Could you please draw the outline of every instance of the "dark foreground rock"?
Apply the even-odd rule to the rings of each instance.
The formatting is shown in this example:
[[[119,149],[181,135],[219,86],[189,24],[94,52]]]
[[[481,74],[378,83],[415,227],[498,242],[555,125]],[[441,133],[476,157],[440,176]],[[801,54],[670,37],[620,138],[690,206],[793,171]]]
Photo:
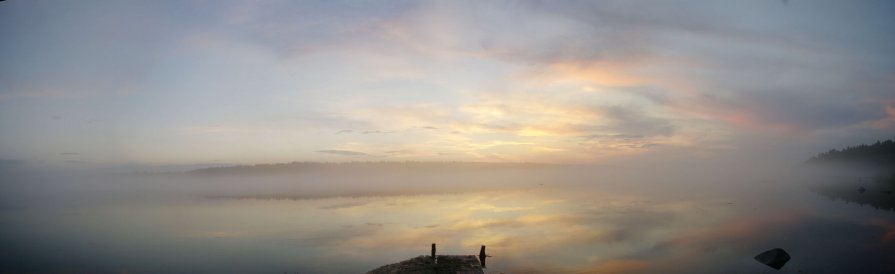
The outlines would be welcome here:
[[[754,259],[769,266],[774,269],[778,270],[784,266],[791,258],[789,254],[780,248],[775,248],[770,250],[763,252],[755,256]]]
[[[430,256],[421,256],[397,263],[386,265],[368,272],[368,274],[402,274],[406,273],[435,274],[483,274],[484,272],[478,259],[473,255],[437,255],[437,262]]]

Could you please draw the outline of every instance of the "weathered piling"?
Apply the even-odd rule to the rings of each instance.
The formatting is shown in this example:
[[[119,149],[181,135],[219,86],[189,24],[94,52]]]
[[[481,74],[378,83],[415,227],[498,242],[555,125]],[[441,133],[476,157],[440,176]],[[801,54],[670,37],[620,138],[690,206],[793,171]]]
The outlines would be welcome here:
[[[486,247],[485,245],[482,245],[480,251],[479,256],[479,260],[481,264],[482,268],[486,268],[486,258],[487,256],[485,251]]]

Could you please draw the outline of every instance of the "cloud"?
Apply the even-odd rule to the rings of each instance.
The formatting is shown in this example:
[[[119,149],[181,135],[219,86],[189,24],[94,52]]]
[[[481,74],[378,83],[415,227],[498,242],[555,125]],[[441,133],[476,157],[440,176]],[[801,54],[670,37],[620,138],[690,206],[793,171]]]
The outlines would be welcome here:
[[[347,202],[349,203],[344,203],[336,204],[325,206],[320,207],[320,209],[328,210],[332,210],[348,208],[363,206],[369,203],[365,202]]]
[[[594,135],[586,136],[587,139],[612,139],[631,140],[642,139],[645,137],[642,135],[620,134],[596,134]]]
[[[180,235],[181,237],[192,238],[198,238],[221,239],[229,239],[242,238],[254,236],[252,233],[243,231],[194,231],[190,232],[185,232]]]
[[[642,136],[666,136],[675,133],[675,127],[667,120],[649,116],[645,111],[634,108],[620,107],[608,107],[602,113],[613,121],[613,125],[608,127],[622,135],[633,136],[631,135]]]
[[[880,71],[855,69],[859,62],[866,63],[860,50],[830,57],[831,46],[842,40],[832,40],[818,31],[804,36],[787,35],[780,30],[789,18],[776,13],[761,15],[779,25],[760,20],[749,20],[750,11],[781,8],[741,3],[734,9],[717,5],[702,5],[681,18],[662,11],[677,10],[676,6],[660,3],[640,4],[567,2],[553,3],[521,2],[509,9],[501,4],[486,4],[477,10],[489,10],[491,17],[466,13],[472,4],[465,2],[448,4],[422,5],[397,18],[391,25],[400,28],[407,39],[425,45],[416,47],[451,49],[468,54],[528,65],[533,68],[527,75],[550,81],[577,81],[609,86],[659,86],[669,93],[658,97],[687,114],[702,109],[707,116],[723,113],[715,118],[741,127],[747,121],[753,128],[774,130],[781,127],[804,129],[838,128],[885,117],[884,107],[874,103],[859,103],[879,92],[855,87],[878,82],[892,64],[881,64]],[[469,30],[464,36],[449,40],[431,32],[434,26],[447,33]],[[884,29],[882,25],[870,24],[863,31],[870,33]],[[525,14],[527,20],[520,22],[506,19]],[[868,46],[875,52],[885,53],[884,47]],[[799,14],[793,15],[809,21],[812,15]],[[819,87],[837,87],[831,91],[817,91]],[[847,23],[831,26],[837,30],[851,24]],[[426,18],[450,18],[445,22]],[[640,9],[641,5],[650,5],[651,9]],[[698,98],[718,98],[714,102]],[[881,45],[892,45],[889,38]],[[863,33],[861,37],[879,37]],[[760,78],[774,81],[755,81]]]
[[[5,85],[0,91],[0,100],[19,97],[62,98],[127,94],[143,88],[153,73],[153,67],[164,59],[163,54],[183,32],[172,26],[177,22],[185,22],[166,15],[167,3],[142,3],[137,5],[126,1],[107,5],[96,3],[32,3],[4,6],[4,25],[9,27],[0,31],[0,35],[14,39],[21,46],[5,47],[0,53],[0,58],[7,60],[6,65],[0,67],[0,81]],[[56,48],[59,43],[65,43],[64,51]]]
[[[409,150],[406,149],[402,150],[391,150],[382,152],[384,153],[384,154],[397,156],[404,155],[410,155],[414,154],[414,151],[413,150]]]
[[[363,131],[362,134],[385,134],[396,133],[393,131],[389,131],[373,130],[369,130],[367,131]]]
[[[315,152],[321,153],[337,155],[342,156],[352,156],[350,157],[357,156],[370,156],[372,155],[362,152],[346,150],[319,150]]]
[[[574,89],[543,93],[531,91],[483,92],[464,95],[454,108],[426,105],[409,105],[400,107],[382,106],[352,107],[345,112],[366,124],[388,124],[394,127],[419,128],[418,124],[439,124],[439,130],[409,131],[402,138],[425,140],[421,145],[419,141],[404,142],[401,147],[389,146],[391,150],[413,149],[417,151],[430,151],[432,155],[451,154],[470,157],[508,160],[512,159],[523,160],[533,154],[543,155],[552,154],[581,159],[579,155],[564,152],[573,151],[595,155],[607,155],[617,153],[640,153],[649,151],[659,145],[686,145],[680,139],[693,133],[679,131],[675,121],[659,117],[650,110],[653,99],[642,100],[640,93],[628,94],[628,90],[603,92],[618,99],[618,105],[592,100],[591,92]],[[355,146],[364,149],[377,149],[375,145]],[[614,136],[626,138],[604,138],[607,136]],[[417,158],[430,154],[417,154]]]
[[[24,165],[26,162],[22,160],[1,159],[0,159],[0,168],[3,168],[20,166]]]
[[[309,141],[303,152],[323,146],[365,151],[414,149],[421,158],[453,154],[458,159],[500,159],[590,162],[618,154],[650,154],[662,147],[701,149],[700,140],[710,140],[719,146],[735,147],[753,136],[813,136],[819,142],[831,142],[832,138],[859,138],[867,130],[880,137],[895,128],[892,91],[895,41],[889,34],[891,3],[858,5],[832,2],[775,3],[747,1],[721,4],[685,1],[681,3],[607,1],[598,3],[585,1],[552,2],[534,1],[492,2],[470,1],[395,2],[383,3],[315,1],[298,3],[278,1],[254,4],[226,0],[214,5],[124,1],[111,5],[83,4],[11,3],[3,11],[1,36],[17,43],[5,43],[0,54],[6,65],[0,67],[0,101],[16,98],[35,103],[22,108],[3,108],[3,117],[38,117],[21,114],[31,109],[53,109],[61,122],[87,113],[116,119],[95,125],[97,130],[68,132],[72,140],[87,140],[89,132],[118,132],[146,136],[157,129],[182,128],[189,134],[213,134],[217,140],[253,139],[266,146],[252,151],[257,157],[294,158],[269,140],[283,134]],[[153,152],[184,136],[160,136],[134,149]],[[207,149],[242,156],[239,146],[204,144]],[[73,98],[84,99],[85,104],[50,105]],[[24,136],[9,142],[11,146],[35,141]],[[487,146],[496,143],[528,143],[523,146]],[[228,127],[188,127],[219,122]],[[104,103],[113,95],[121,104]]]

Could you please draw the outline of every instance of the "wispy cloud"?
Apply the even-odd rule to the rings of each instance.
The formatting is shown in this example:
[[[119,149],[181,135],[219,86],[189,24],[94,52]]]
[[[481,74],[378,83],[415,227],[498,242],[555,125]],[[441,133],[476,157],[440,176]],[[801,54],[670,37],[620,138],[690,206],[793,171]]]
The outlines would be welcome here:
[[[349,208],[363,206],[367,204],[367,202],[349,202],[347,203],[342,203],[324,206],[320,207],[320,209],[329,210],[335,210]]]
[[[701,149],[709,139],[713,146],[736,147],[755,137],[807,138],[823,143],[838,138],[857,139],[890,134],[895,127],[892,100],[895,39],[890,38],[889,3],[856,4],[831,2],[770,3],[744,1],[724,4],[693,2],[483,2],[479,1],[363,3],[322,1],[311,3],[272,2],[259,5],[228,1],[209,6],[198,2],[183,6],[163,1],[137,5],[128,1],[99,7],[97,3],[55,4],[22,1],[5,5],[4,28],[0,35],[14,42],[0,52],[7,65],[0,67],[0,104],[28,103],[0,109],[0,116],[27,118],[1,121],[10,129],[54,122],[28,112],[51,109],[58,121],[83,120],[86,113],[111,117],[88,131],[64,127],[54,128],[71,140],[90,140],[92,132],[121,132],[136,136],[155,136],[118,147],[154,152],[173,143],[223,154],[283,158],[295,157],[283,148],[298,146],[285,140],[303,140],[301,152],[318,147],[346,148],[350,151],[415,150],[417,158],[441,156],[593,161],[597,155],[652,153],[666,147]],[[9,146],[43,147],[47,139],[22,137],[3,140]],[[171,150],[166,159],[178,159],[203,153]],[[263,145],[248,152],[233,143],[250,141]],[[480,146],[493,142],[535,144],[526,146]],[[169,11],[183,8],[188,17]],[[98,152],[100,156],[131,154]],[[300,155],[311,160],[318,153]],[[110,11],[96,17],[95,10]],[[642,138],[608,138],[622,135]]]
[[[26,162],[22,160],[2,159],[0,159],[0,168],[10,167],[21,166],[25,164]]]
[[[390,131],[374,130],[366,130],[368,131],[363,131],[362,134],[386,134],[395,133],[394,131]]]

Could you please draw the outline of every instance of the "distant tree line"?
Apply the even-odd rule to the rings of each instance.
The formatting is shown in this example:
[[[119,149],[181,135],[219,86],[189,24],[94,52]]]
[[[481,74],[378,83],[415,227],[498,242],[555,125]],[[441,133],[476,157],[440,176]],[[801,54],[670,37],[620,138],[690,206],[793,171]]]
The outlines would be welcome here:
[[[833,149],[827,152],[821,153],[809,159],[808,163],[840,163],[866,165],[881,167],[890,167],[895,168],[895,143],[891,140],[887,140],[882,142],[878,141],[870,145],[862,144],[858,146],[850,147],[843,149]]]
[[[475,170],[512,169],[525,169],[541,167],[556,166],[551,164],[531,163],[503,163],[481,162],[459,162],[455,161],[443,162],[390,161],[379,161],[375,162],[346,162],[338,163],[316,162],[299,162],[232,166],[205,168],[190,171],[191,174],[254,174],[277,173],[287,173],[311,171],[361,171],[365,170],[378,171],[452,171]]]

